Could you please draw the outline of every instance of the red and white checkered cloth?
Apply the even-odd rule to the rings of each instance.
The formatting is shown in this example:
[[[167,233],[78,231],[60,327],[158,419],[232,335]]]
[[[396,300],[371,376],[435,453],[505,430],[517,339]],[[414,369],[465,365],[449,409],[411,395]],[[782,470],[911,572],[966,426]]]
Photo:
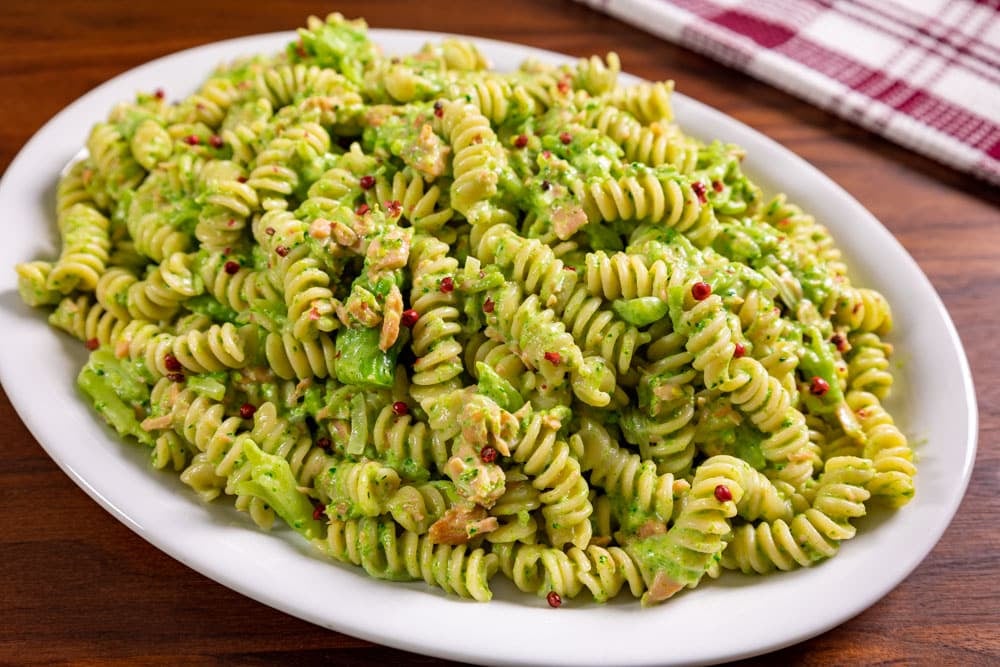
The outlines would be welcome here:
[[[657,35],[703,53],[950,166],[1000,185],[1000,0],[578,0]]]

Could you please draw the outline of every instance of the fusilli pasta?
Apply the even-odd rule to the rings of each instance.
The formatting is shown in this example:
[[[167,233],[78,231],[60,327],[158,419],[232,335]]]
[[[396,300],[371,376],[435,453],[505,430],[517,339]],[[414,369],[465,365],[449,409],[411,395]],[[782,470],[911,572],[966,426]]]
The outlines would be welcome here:
[[[673,119],[670,81],[620,86],[617,54],[556,67],[529,60],[516,72],[495,72],[475,43],[450,38],[405,57],[385,57],[368,38],[364,21],[312,17],[284,52],[223,65],[193,94],[172,104],[150,93],[118,106],[87,137],[87,156],[71,165],[56,188],[55,209],[61,247],[58,257],[17,265],[19,292],[28,306],[53,307],[48,320],[92,350],[78,384],[116,431],[150,448],[153,467],[172,470],[205,501],[227,494],[265,530],[279,518],[326,554],[384,580],[417,580],[480,602],[492,598],[489,581],[499,571],[528,593],[605,601],[625,590],[652,605],[727,568],[755,574],[807,566],[834,555],[871,499],[897,508],[914,496],[915,453],[883,404],[893,384],[890,305],[876,290],[851,284],[843,259],[827,229],[780,194],[768,200],[741,168],[741,148],[689,137]]]

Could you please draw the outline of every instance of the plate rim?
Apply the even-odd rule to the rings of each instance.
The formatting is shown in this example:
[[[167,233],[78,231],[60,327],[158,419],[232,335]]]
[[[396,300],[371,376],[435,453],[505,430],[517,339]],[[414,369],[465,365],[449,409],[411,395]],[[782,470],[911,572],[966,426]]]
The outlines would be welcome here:
[[[907,566],[895,574],[891,586],[877,586],[822,623],[816,623],[772,641],[764,641],[740,650],[705,655],[695,660],[731,660],[772,651],[808,639],[842,623],[875,603],[910,575],[936,545],[956,514],[970,479],[978,445],[978,409],[973,379],[961,338],[938,293],[919,265],[879,220],[831,178],[771,138],[732,117],[680,93],[675,93],[675,102],[709,118],[709,124],[723,121],[781,154],[782,160],[808,174],[810,181],[816,181],[831,189],[837,198],[870,225],[910,263],[922,280],[921,290],[930,294],[957,358],[968,428],[960,481],[944,513],[947,517],[917,558],[909,557]],[[204,562],[204,554],[192,553],[157,530],[144,525],[128,507],[120,507],[103,492],[110,480],[91,480],[70,463],[64,449],[38,436],[49,428],[41,423],[25,392],[11,390],[8,353],[0,346],[0,379],[17,414],[44,450],[73,481],[107,511],[156,548],[222,585],[284,612],[328,628],[379,643],[419,653],[455,659],[529,665],[543,656],[517,652],[470,652],[468,647],[450,648],[409,636],[390,636],[379,632],[378,626],[342,618],[332,621],[289,601],[248,585],[243,575],[234,575]],[[102,98],[113,88],[148,71],[169,66],[170,62],[215,50],[226,51],[229,58],[250,53],[249,45],[265,42],[294,39],[295,32],[283,31],[246,36],[198,45],[151,60],[119,74],[91,89],[54,115],[22,146],[0,179],[0,202],[4,202],[13,174],[19,174],[23,163],[35,152],[37,143],[87,103]],[[489,50],[515,49],[521,58],[534,56],[550,60],[573,61],[576,57],[511,42],[450,33],[387,29],[371,29],[372,40],[380,43],[396,38],[427,40],[454,37],[469,39]],[[416,591],[421,599],[436,599],[417,588],[377,581],[389,598],[397,598],[395,589]],[[624,664],[662,664],[669,656],[629,654]],[[587,664],[586,656],[548,656],[550,663]],[[252,527],[241,522],[238,530],[261,536]],[[540,608],[517,605],[532,617]],[[0,322],[8,318],[7,307],[0,308]],[[191,496],[186,504],[198,506],[197,500]],[[337,564],[323,561],[324,568]],[[450,600],[459,606],[468,603]],[[149,476],[149,468],[140,471]]]

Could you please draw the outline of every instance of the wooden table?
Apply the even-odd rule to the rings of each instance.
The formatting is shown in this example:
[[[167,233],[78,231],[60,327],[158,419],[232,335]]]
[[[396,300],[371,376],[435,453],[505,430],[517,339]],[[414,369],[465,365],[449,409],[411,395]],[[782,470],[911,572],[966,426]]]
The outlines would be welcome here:
[[[1000,664],[1000,476],[1000,356],[993,347],[1000,332],[1000,191],[910,152],[758,82],[569,1],[506,0],[483,5],[435,0],[420,2],[190,2],[124,3],[106,0],[43,2],[6,0],[0,13],[0,118],[0,169],[5,168],[32,134],[56,112],[99,83],[148,60],[189,47],[236,36],[296,28],[310,14],[324,15],[335,8],[349,16],[364,14],[372,26],[447,31],[507,40],[579,55],[616,49],[630,72],[652,79],[675,78],[678,89],[731,115],[779,141],[814,164],[854,195],[896,235],[930,277],[953,317],[970,356],[978,391],[981,423],[978,460],[971,485],[957,517],[932,555],[903,583],[868,611],[822,636],[746,664],[792,663],[821,665],[870,664]],[[222,587],[153,548],[93,502],[54,465],[25,428],[0,391],[0,437],[4,450],[0,481],[0,663],[68,661],[77,664],[297,664],[323,661],[333,664],[428,664],[432,659],[381,647],[297,620]]]

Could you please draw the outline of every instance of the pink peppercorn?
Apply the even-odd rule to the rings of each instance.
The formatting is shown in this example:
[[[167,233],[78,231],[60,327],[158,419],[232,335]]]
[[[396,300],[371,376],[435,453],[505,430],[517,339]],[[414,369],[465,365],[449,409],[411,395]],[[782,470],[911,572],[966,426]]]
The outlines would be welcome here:
[[[691,184],[692,189],[697,196],[700,203],[704,204],[707,200],[706,195],[706,189],[704,184],[697,181]]]
[[[715,499],[722,503],[729,501],[733,499],[733,492],[729,490],[729,487],[724,484],[719,484],[715,489]]]
[[[692,285],[691,291],[693,298],[698,301],[702,301],[708,298],[713,293],[710,285],[700,280]]]
[[[716,486],[714,490],[714,494],[715,498],[721,502],[726,502],[732,500],[733,496],[731,490],[725,485],[720,484]]]
[[[829,391],[830,387],[829,383],[824,379],[815,375],[811,380],[809,390],[811,394],[818,396],[823,396]]]
[[[164,356],[164,366],[169,372],[174,373],[180,372],[183,368],[182,365],[176,357],[172,354],[169,353]]]
[[[419,318],[419,313],[413,309],[406,309],[401,315],[401,324],[406,327],[411,328],[416,324]]]

